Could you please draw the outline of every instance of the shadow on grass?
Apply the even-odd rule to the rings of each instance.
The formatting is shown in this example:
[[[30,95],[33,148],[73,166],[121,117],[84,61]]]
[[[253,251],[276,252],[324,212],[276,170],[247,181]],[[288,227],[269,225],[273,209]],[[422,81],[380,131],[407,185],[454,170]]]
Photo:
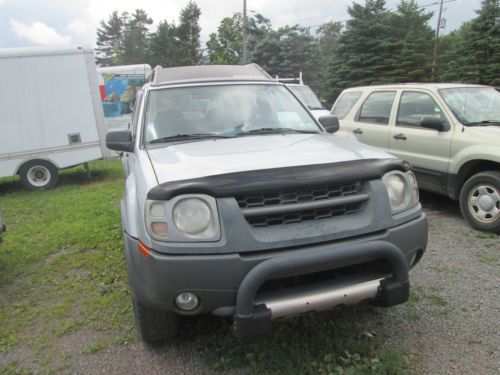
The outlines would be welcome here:
[[[120,160],[108,161],[98,160],[89,163],[90,167],[90,179],[82,164],[77,166],[65,169],[60,171],[58,182],[56,188],[70,185],[85,185],[101,181],[110,178],[117,178],[122,176]],[[22,185],[18,176],[9,177],[0,179],[0,195],[11,193],[27,191]]]
[[[369,332],[377,326],[383,318],[382,310],[366,305],[341,308],[335,310],[274,322],[272,335],[240,340],[232,336],[230,320],[207,316],[199,317],[188,321],[175,342],[174,350],[180,355],[196,352],[209,366],[219,370],[228,370],[238,368],[251,369],[250,373],[268,374],[334,374],[341,373],[372,374],[403,374],[405,365],[403,353],[399,349],[391,350],[382,347],[383,338]],[[154,349],[159,355],[169,348],[167,346]]]

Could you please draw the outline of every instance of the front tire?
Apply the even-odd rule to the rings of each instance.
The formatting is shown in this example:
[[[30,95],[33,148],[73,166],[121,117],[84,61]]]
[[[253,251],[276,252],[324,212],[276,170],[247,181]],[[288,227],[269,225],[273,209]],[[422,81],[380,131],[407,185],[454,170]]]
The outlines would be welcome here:
[[[55,186],[59,177],[58,169],[51,163],[45,160],[31,160],[22,166],[19,171],[21,183],[26,189],[33,190],[42,190],[51,188]]]
[[[465,182],[460,193],[460,208],[463,215],[469,225],[478,230],[500,233],[500,172],[496,171],[485,171],[474,175]]]
[[[150,308],[142,304],[133,297],[132,298],[136,323],[141,339],[148,345],[157,345],[173,339],[179,328],[179,319],[178,315],[172,312],[166,312]]]

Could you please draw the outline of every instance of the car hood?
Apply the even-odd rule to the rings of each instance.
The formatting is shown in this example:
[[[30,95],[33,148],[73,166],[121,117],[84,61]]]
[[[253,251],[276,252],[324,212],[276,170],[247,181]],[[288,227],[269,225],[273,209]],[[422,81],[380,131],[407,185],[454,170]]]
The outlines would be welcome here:
[[[500,135],[500,126],[494,125],[490,125],[492,126],[474,126],[466,127],[466,129],[470,134],[471,132],[475,135],[478,136],[489,137],[493,136],[495,142],[498,142],[498,138]]]
[[[320,164],[366,159],[383,159],[395,157],[384,152],[357,142],[327,134],[312,135],[308,134],[288,134],[280,135],[247,136],[227,139],[215,139],[185,143],[170,144],[147,150],[159,184],[167,182],[242,171]]]

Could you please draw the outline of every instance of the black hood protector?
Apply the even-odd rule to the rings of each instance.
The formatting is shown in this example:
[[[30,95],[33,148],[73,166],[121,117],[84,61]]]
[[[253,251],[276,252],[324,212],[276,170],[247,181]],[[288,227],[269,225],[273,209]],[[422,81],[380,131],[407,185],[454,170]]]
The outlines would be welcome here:
[[[272,192],[285,189],[347,183],[355,181],[364,181],[381,178],[387,172],[391,170],[399,170],[404,172],[410,170],[410,166],[408,162],[397,159],[364,159],[359,160],[322,164],[255,170],[208,176],[199,178],[167,182],[159,185],[150,190],[148,194],[148,199],[155,200],[167,200],[181,194],[206,194],[217,198],[228,197],[245,194]]]

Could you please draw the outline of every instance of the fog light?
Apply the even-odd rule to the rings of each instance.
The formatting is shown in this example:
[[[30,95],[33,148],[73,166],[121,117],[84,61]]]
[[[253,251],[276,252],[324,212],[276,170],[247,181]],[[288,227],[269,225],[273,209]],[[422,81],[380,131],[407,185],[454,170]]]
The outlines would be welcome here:
[[[180,293],[176,298],[175,302],[178,307],[183,310],[188,311],[193,310],[199,305],[199,301],[198,297],[194,294],[187,292],[183,292],[185,293]]]

